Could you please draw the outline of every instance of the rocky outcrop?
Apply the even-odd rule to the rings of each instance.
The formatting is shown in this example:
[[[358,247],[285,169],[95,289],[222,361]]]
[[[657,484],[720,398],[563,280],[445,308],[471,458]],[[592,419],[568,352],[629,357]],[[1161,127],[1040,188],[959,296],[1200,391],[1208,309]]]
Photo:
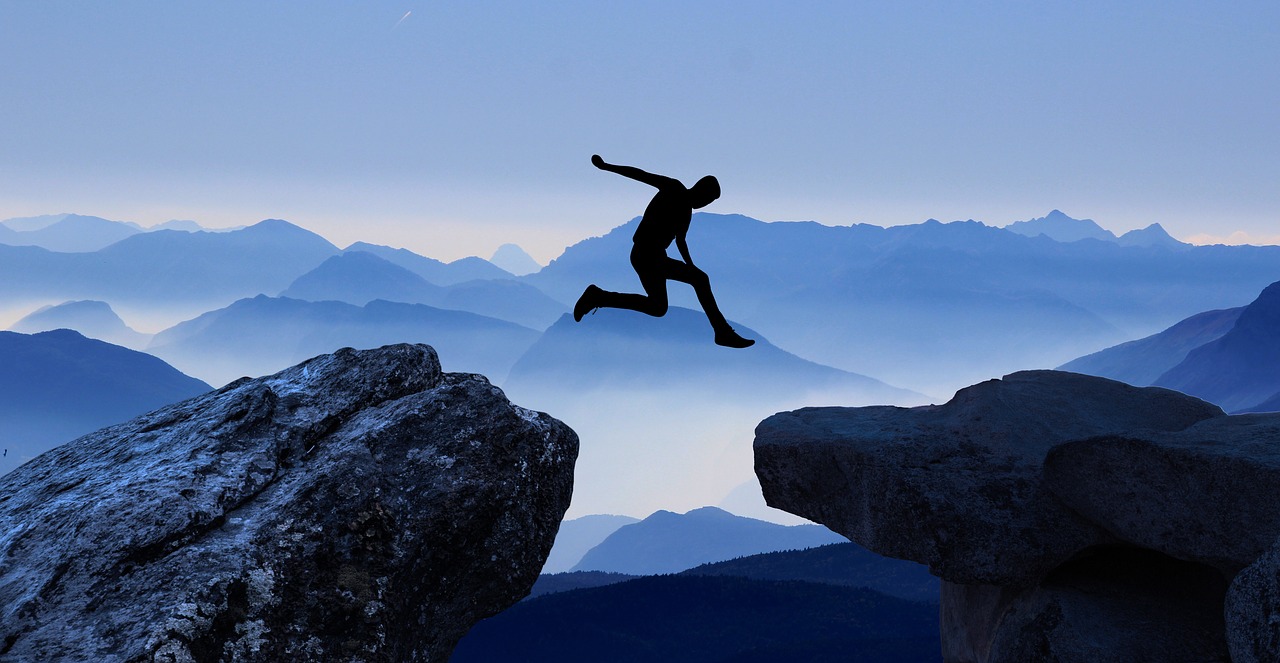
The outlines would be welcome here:
[[[568,427],[546,415],[514,406],[480,375],[442,373],[434,350],[418,344],[323,355],[269,377],[237,381],[227,387],[102,430],[46,453],[0,479],[0,660],[187,661],[446,661],[454,644],[473,623],[523,598],[538,575],[571,494],[577,438]]]
[[[1280,567],[1267,552],[1280,534],[1280,415],[1225,416],[1218,407],[1167,389],[1134,387],[1105,379],[1052,371],[1021,372],[962,390],[946,405],[915,408],[809,408],[771,416],[756,428],[756,467],[768,504],[814,520],[881,554],[927,563],[942,580],[943,654],[946,661],[1228,661],[1228,634],[1233,657],[1246,640],[1270,655],[1238,660],[1276,660],[1280,638],[1269,618],[1277,613]],[[1224,603],[1232,578],[1230,606],[1271,605],[1270,613],[1231,607],[1224,618]]]
[[[1269,663],[1280,659],[1280,542],[1236,576],[1228,592],[1226,603],[1226,616],[1227,634],[1233,661],[1237,663]]]

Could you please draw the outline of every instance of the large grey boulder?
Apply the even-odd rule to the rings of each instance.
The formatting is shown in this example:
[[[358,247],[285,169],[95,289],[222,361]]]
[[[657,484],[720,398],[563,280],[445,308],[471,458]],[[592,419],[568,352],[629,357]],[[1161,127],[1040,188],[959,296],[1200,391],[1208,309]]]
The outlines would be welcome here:
[[[1167,389],[1133,387],[1109,380],[1059,372],[1031,370],[966,388],[945,405],[916,408],[810,408],[771,416],[756,428],[756,467],[768,504],[815,520],[882,554],[924,562],[944,580],[941,599],[943,656],[947,662],[1110,661],[1280,661],[1280,525],[1280,414],[1226,416],[1218,407]]]
[[[515,406],[480,375],[442,374],[434,350],[423,345],[398,345],[365,351],[341,350],[258,380],[247,380],[89,435],[46,453],[0,479],[0,660],[185,661],[446,661],[456,641],[478,620],[523,598],[539,573],[571,495],[577,437],[552,417]]]
[[[962,389],[945,405],[916,407],[806,408],[769,417],[756,428],[755,467],[769,505],[814,520],[881,554],[927,563],[942,579],[963,584],[1017,585],[1033,583],[1083,549],[1115,541],[1105,529],[1079,516],[1048,490],[1042,478],[1045,457],[1052,448],[1066,441],[1136,430],[1178,431],[1206,419],[1225,415],[1214,405],[1165,389],[1135,387],[1106,379],[1055,371],[1024,371]]]

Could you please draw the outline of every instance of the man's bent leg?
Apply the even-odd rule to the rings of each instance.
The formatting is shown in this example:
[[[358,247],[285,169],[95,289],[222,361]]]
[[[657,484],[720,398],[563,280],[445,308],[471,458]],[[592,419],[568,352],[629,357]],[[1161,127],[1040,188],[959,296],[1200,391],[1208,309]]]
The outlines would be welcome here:
[[[754,344],[754,340],[744,339],[733,330],[720,310],[712,292],[708,276],[702,270],[677,260],[669,259],[668,270],[668,277],[692,285],[699,301],[715,333],[715,342],[719,345],[738,348],[744,348]]]
[[[633,254],[632,262],[646,294],[619,293],[604,290],[592,284],[583,293],[574,307],[574,321],[580,321],[584,315],[598,308],[613,308],[631,310],[657,317],[664,316],[668,308],[668,300],[666,286],[666,278],[662,272],[662,265]]]

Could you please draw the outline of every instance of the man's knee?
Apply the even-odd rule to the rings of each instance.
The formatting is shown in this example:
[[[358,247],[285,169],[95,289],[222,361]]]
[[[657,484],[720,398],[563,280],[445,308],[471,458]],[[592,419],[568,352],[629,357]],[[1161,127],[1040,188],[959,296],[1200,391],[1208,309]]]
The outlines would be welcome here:
[[[664,316],[668,309],[668,302],[664,300],[658,300],[650,298],[642,312],[655,317],[660,317]]]
[[[709,285],[709,277],[704,271],[696,267],[692,267],[690,274],[691,284],[700,286],[705,285]]]

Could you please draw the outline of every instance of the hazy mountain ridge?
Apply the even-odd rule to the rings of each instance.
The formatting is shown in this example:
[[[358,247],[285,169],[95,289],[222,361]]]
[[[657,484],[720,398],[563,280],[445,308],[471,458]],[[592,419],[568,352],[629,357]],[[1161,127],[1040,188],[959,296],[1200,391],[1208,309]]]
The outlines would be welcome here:
[[[1280,247],[1224,246],[1127,246],[1107,241],[1058,242],[1046,236],[1029,237],[976,222],[926,223],[886,228],[864,224],[833,228],[813,223],[764,223],[740,215],[696,214],[688,236],[693,258],[712,278],[713,288],[725,313],[809,359],[918,389],[952,387],[1031,366],[1049,366],[1166,326],[1196,312],[1243,304],[1280,271]],[[635,220],[572,246],[540,272],[523,278],[559,300],[575,299],[587,282],[613,290],[638,291],[638,284],[627,260]],[[671,284],[672,302],[684,306],[694,306],[690,288]]]
[[[566,307],[548,297],[533,286],[510,279],[475,279],[442,286],[434,284],[416,273],[369,252],[349,250],[332,257],[294,281],[280,296],[313,301],[341,301],[362,306],[376,299],[406,303],[419,303],[442,308],[466,311],[512,322],[536,329],[545,329],[566,311]]]
[[[505,243],[498,247],[488,261],[516,276],[522,276],[539,271],[543,267],[518,245],[511,243]]]
[[[1194,315],[1154,335],[1117,345],[1063,364],[1057,369],[1115,379],[1137,386],[1151,386],[1166,372],[1183,361],[1190,351],[1222,336],[1234,326],[1244,307],[1211,311]]]
[[[62,214],[14,219],[0,223],[0,243],[18,246],[37,246],[51,251],[66,252],[89,252],[96,251],[144,230],[136,224],[109,220],[98,217],[73,214]]]
[[[479,257],[471,256],[447,263],[415,253],[406,249],[400,249],[357,241],[343,250],[347,252],[358,251],[372,254],[417,274],[430,283],[441,286],[446,286],[478,279],[513,279],[514,275]]]
[[[157,333],[147,350],[215,383],[224,384],[239,377],[264,375],[307,358],[346,347],[371,348],[398,342],[423,342],[438,348],[448,371],[478,372],[498,381],[521,353],[537,339],[537,331],[508,322],[461,311],[377,300],[362,306],[333,301],[314,302],[261,295],[239,301]]]
[[[769,581],[797,581],[869,589],[902,599],[937,604],[940,599],[940,582],[923,564],[885,557],[872,552],[855,543],[846,541],[793,550],[765,552],[705,563],[679,572],[679,575],[728,576]],[[641,577],[635,574],[600,571],[574,571],[561,573],[542,573],[529,598],[541,595],[616,584]]]
[[[860,398],[891,402],[922,401],[921,395],[885,384],[878,380],[805,360],[781,349],[746,326],[735,325],[739,333],[757,342],[746,350],[727,349],[713,344],[713,333],[703,312],[672,306],[662,318],[614,309],[601,309],[576,323],[567,314],[549,328],[514,365],[506,384],[515,389],[532,389],[539,385],[570,385],[574,392],[603,388],[677,390],[703,390],[723,397],[765,401],[786,394],[793,397],[805,391],[859,392]]]
[[[100,250],[88,253],[60,253],[34,247],[15,247],[0,245],[0,279],[10,285],[0,297],[0,303],[47,300],[98,299],[117,305],[127,303],[148,307],[177,306],[202,310],[227,304],[241,297],[277,292],[339,250],[320,236],[285,221],[267,220],[241,230],[217,233],[164,230],[134,234]]]
[[[1264,289],[1258,297],[1241,311],[1234,325],[1224,334],[1188,352],[1184,360],[1163,374],[1155,381],[1156,385],[1179,390],[1217,404],[1230,412],[1252,409],[1280,393],[1280,373],[1275,368],[1280,365],[1280,281]]]
[[[1194,315],[1154,335],[1112,347],[1064,364],[1061,369],[1120,380],[1139,386],[1161,386],[1181,391],[1215,403],[1230,412],[1253,411],[1271,411],[1280,406],[1280,378],[1273,369],[1280,361],[1280,281],[1269,285],[1246,307],[1209,311]]]
[[[593,514],[563,521],[560,525],[555,542],[542,571],[543,575],[567,571],[579,562],[583,555],[600,543],[620,527],[638,522],[640,519],[628,516],[607,514]]]
[[[10,327],[9,331],[31,334],[58,329],[71,329],[85,336],[136,350],[143,350],[152,337],[128,327],[106,302],[91,300],[81,300],[43,307],[23,318]]]
[[[585,554],[571,571],[601,571],[634,575],[649,575],[680,572],[700,565],[754,554],[806,548],[846,541],[843,537],[817,525],[786,526],[734,515],[714,507],[703,507],[681,514],[661,510],[640,521],[619,528]]]
[[[0,460],[0,473],[7,472],[26,460],[57,445],[105,426],[121,422],[148,411],[211,390],[209,385],[186,375],[156,357],[101,341],[87,338],[76,332],[64,329],[28,335],[14,332],[0,332],[0,360],[6,368],[0,372],[0,445],[8,450]]]
[[[1153,223],[1143,228],[1129,231],[1119,236],[1103,228],[1091,219],[1074,219],[1056,209],[1044,217],[1015,222],[1003,227],[1007,230],[1030,237],[1044,235],[1058,242],[1069,243],[1088,239],[1114,243],[1123,246],[1138,246],[1142,247],[1155,246],[1171,249],[1189,248],[1191,245],[1179,241],[1169,235],[1159,223]]]

